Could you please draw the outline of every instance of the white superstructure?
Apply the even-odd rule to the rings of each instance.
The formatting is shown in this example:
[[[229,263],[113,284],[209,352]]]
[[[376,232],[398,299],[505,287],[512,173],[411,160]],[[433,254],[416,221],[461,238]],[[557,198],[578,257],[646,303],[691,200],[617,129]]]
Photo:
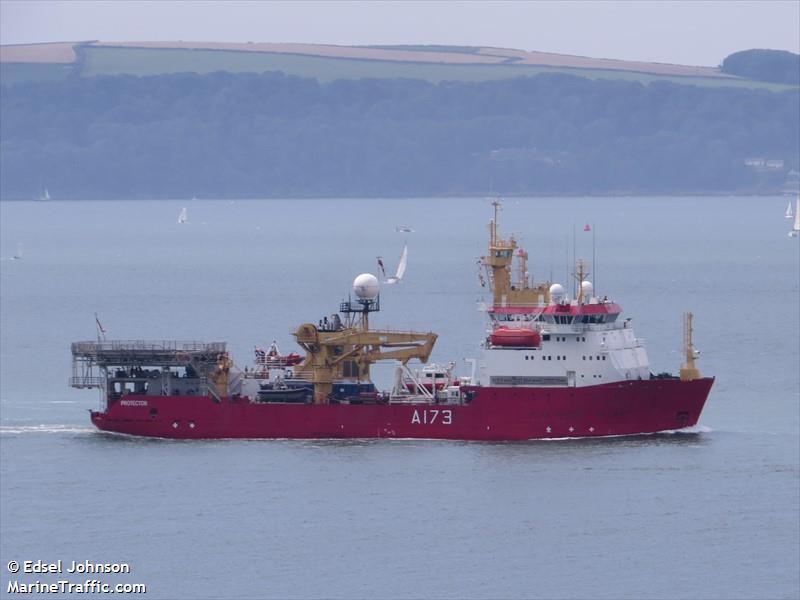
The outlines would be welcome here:
[[[488,311],[491,321],[491,329],[485,340],[484,364],[481,370],[481,383],[485,385],[524,386],[563,386],[578,387],[619,381],[650,378],[650,366],[643,339],[636,337],[630,320],[620,320],[621,308],[616,303],[591,299],[589,303],[564,302],[533,310],[494,308]],[[528,330],[534,335],[525,336]]]
[[[549,386],[580,387],[651,378],[650,365],[643,340],[635,336],[630,319],[621,319],[622,307],[605,297],[597,298],[593,284],[587,279],[586,262],[577,260],[575,272],[575,298],[568,298],[565,284],[548,282],[533,283],[527,266],[528,253],[518,247],[514,236],[507,240],[499,238],[497,216],[500,202],[494,201],[495,215],[489,226],[490,236],[488,252],[479,262],[486,272],[479,275],[482,283],[488,280],[493,297],[491,307],[487,309],[489,328],[483,344],[484,358],[479,373],[480,385],[496,386],[545,387]]]

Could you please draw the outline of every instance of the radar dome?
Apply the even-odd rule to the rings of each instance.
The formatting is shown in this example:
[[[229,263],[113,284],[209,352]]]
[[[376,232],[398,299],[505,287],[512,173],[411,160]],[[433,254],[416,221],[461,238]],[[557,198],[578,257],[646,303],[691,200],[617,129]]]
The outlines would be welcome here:
[[[586,280],[581,283],[581,287],[584,301],[587,301],[593,297],[593,285],[590,281]]]
[[[550,298],[553,303],[559,303],[564,300],[565,294],[565,290],[561,284],[555,283],[550,286]]]
[[[353,283],[353,290],[355,294],[359,299],[368,300],[374,299],[379,294],[379,281],[375,276],[369,273],[363,273],[356,277]]]

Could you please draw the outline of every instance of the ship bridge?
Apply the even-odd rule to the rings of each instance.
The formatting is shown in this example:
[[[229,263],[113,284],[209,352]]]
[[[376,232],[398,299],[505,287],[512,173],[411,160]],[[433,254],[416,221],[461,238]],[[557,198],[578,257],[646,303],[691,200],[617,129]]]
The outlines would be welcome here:
[[[560,325],[568,325],[613,323],[622,312],[622,308],[614,302],[601,302],[597,303],[567,303],[551,305],[542,311],[542,320],[548,323]]]

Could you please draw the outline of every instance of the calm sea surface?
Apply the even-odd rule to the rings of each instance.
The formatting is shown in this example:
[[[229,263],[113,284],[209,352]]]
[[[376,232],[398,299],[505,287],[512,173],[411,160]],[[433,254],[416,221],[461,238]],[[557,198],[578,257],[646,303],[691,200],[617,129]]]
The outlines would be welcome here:
[[[566,283],[574,228],[576,254],[592,261],[592,239],[582,226],[592,222],[596,235],[595,290],[619,302],[647,342],[653,371],[677,370],[681,359],[681,313],[693,309],[700,370],[717,378],[699,427],[690,432],[601,440],[569,440],[498,444],[427,441],[160,441],[99,434],[90,427],[87,410],[99,406],[97,392],[69,389],[70,342],[95,338],[95,312],[112,338],[225,340],[240,367],[250,362],[253,347],[276,341],[284,351],[294,350],[291,333],[297,325],[334,312],[358,273],[375,270],[377,254],[393,269],[405,240],[409,246],[408,270],[403,284],[385,289],[376,326],[432,329],[441,335],[432,360],[443,362],[476,356],[484,328],[476,261],[485,248],[490,207],[487,200],[467,199],[0,203],[0,596],[11,581],[145,583],[148,598],[794,598],[800,597],[800,243],[786,236],[790,222],[782,217],[788,198],[700,198],[512,199],[504,202],[500,228],[518,235],[531,257],[533,277]],[[9,574],[8,561],[128,562],[128,574]],[[378,385],[389,386],[390,367],[375,370]],[[181,206],[188,206],[189,224],[176,224]],[[412,234],[395,233],[396,224],[412,225]]]

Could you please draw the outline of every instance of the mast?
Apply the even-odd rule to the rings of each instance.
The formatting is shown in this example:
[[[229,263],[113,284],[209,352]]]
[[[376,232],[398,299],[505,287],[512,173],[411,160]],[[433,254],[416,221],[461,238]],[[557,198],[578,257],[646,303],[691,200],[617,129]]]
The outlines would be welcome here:
[[[488,272],[493,297],[492,302],[495,307],[507,307],[534,308],[543,306],[549,303],[549,282],[533,284],[529,282],[527,267],[528,254],[524,250],[514,253],[518,246],[513,235],[506,239],[501,239],[498,228],[498,219],[501,203],[498,198],[492,202],[494,217],[489,223],[490,236],[487,254],[480,259],[480,263]],[[515,253],[518,261],[518,269],[517,273],[519,281],[511,282],[511,271]]]
[[[597,288],[596,265],[596,252],[595,239],[596,229],[594,223],[592,225],[592,271],[594,287],[594,295],[597,296]]]
[[[700,373],[695,364],[697,353],[694,348],[693,343],[693,313],[687,311],[684,315],[684,344],[685,362],[680,369],[679,373],[681,381],[689,381],[700,378]]]
[[[577,300],[578,304],[582,304],[584,300],[583,291],[583,283],[586,279],[589,273],[586,270],[586,262],[582,259],[578,259],[576,262],[575,273],[574,271],[573,276],[577,282]]]

